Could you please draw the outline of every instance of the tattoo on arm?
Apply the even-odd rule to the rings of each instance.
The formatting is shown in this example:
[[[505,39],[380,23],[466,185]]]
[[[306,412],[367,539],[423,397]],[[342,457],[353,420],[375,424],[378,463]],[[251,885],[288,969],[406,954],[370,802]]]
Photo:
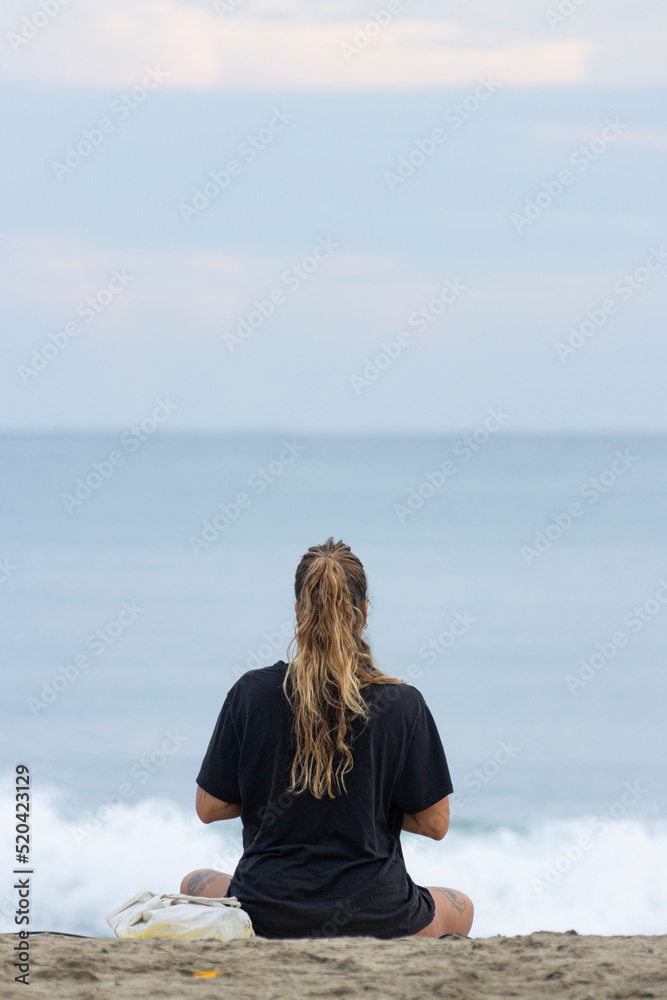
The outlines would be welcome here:
[[[204,869],[193,873],[189,879],[187,885],[187,895],[200,896],[203,889],[222,873],[218,871],[210,869]]]
[[[450,889],[439,887],[435,887],[448,897],[452,908],[456,909],[461,915],[466,908],[466,903],[465,899],[460,899],[456,894],[456,892]]]

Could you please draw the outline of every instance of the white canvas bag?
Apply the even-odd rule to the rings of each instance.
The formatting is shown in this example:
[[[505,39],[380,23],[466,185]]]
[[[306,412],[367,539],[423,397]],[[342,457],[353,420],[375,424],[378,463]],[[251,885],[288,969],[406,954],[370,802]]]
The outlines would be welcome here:
[[[147,890],[138,894],[105,917],[118,938],[129,939],[167,938],[171,939],[192,940],[212,938],[222,941],[253,937],[254,932],[250,918],[235,897],[210,898],[175,894],[156,894]]]

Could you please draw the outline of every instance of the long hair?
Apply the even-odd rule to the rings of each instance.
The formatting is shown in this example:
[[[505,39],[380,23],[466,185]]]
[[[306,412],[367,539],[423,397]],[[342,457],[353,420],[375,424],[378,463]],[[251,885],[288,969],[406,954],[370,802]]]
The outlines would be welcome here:
[[[318,799],[345,791],[345,776],[353,766],[351,743],[353,721],[358,719],[365,723],[369,716],[369,707],[361,691],[368,684],[399,684],[403,682],[384,674],[373,662],[370,646],[362,637],[363,621],[362,605],[367,599],[367,579],[362,564],[347,545],[330,537],[324,545],[312,546],[303,557],[296,571],[295,590],[297,605],[296,633],[287,654],[295,647],[286,671],[284,690],[293,711],[293,740],[295,747],[289,791],[299,794],[307,790]]]

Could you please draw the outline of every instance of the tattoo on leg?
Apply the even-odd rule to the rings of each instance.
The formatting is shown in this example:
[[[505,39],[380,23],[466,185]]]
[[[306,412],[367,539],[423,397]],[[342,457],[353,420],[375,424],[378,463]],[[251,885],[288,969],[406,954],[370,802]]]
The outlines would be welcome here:
[[[437,888],[450,899],[451,906],[461,914],[462,914],[466,908],[466,901],[463,899],[459,899],[454,891],[450,889],[439,887],[435,887]]]
[[[190,876],[187,886],[187,895],[199,896],[205,887],[222,873],[218,871],[209,869],[205,869],[197,872]]]

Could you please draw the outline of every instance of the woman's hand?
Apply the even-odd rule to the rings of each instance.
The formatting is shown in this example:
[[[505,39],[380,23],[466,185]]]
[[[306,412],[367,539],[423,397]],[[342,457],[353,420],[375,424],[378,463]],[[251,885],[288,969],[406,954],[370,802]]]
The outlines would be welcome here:
[[[426,809],[413,815],[404,814],[402,830],[427,837],[438,841],[443,839],[449,829],[450,810],[448,796]]]
[[[196,812],[201,821],[206,824],[216,821],[236,818],[241,816],[241,803],[229,803],[219,799],[211,795],[197,785],[196,802]]]

